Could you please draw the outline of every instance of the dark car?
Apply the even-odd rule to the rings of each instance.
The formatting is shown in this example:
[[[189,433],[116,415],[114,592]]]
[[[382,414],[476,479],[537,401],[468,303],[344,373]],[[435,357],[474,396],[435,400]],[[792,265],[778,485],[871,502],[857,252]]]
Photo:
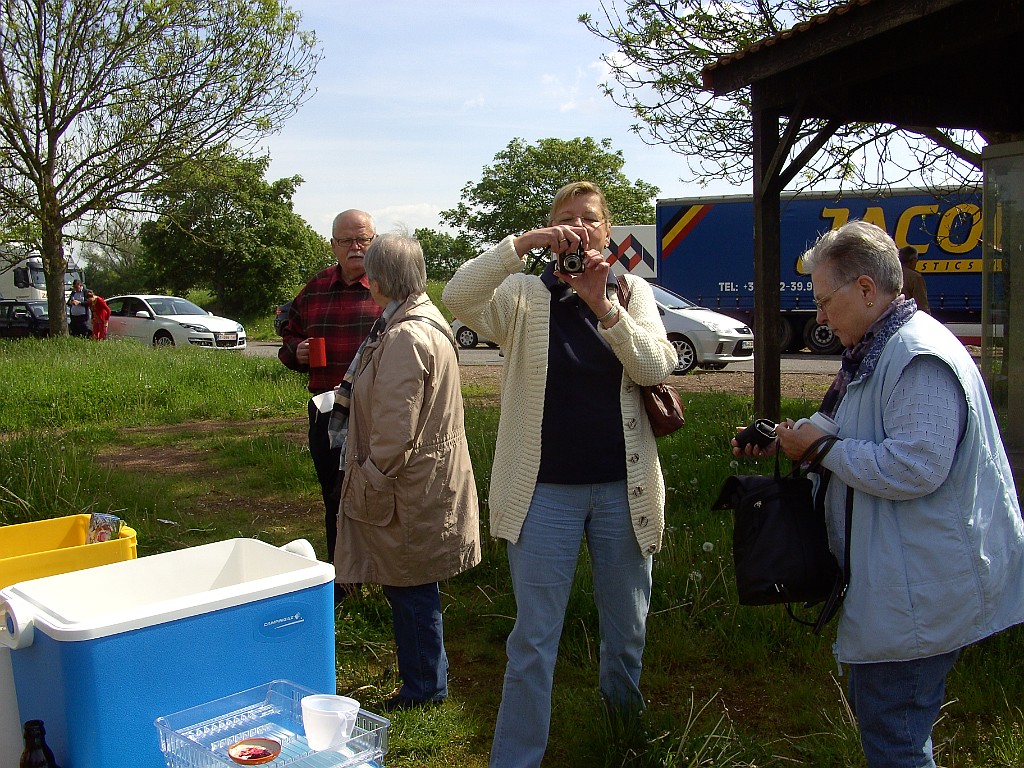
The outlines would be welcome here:
[[[50,335],[47,301],[43,300],[0,300],[0,338],[46,337]]]
[[[292,302],[290,301],[279,306],[276,310],[274,321],[274,328],[278,335],[283,335],[284,329],[287,323]]]

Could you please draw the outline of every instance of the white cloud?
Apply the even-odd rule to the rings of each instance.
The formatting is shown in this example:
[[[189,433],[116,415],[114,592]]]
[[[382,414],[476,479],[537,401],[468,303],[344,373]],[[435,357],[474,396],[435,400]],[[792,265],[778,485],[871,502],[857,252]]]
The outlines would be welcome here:
[[[272,161],[268,176],[273,179],[298,174],[306,180],[294,197],[295,210],[325,237],[336,212],[353,206],[373,212],[381,232],[403,223],[409,228],[441,229],[437,213],[457,204],[464,184],[477,181],[483,168],[516,136],[531,142],[544,137],[607,136],[626,158],[625,174],[659,186],[666,198],[693,194],[675,180],[686,164],[666,147],[649,147],[628,130],[635,119],[602,94],[599,84],[610,79],[610,69],[600,58],[608,43],[590,34],[575,20],[579,11],[598,11],[596,0],[519,0],[514,4],[481,3],[476,0],[448,0],[444,3],[344,3],[344,13],[336,0],[289,0],[304,16],[304,26],[315,29],[326,54],[314,82],[317,91],[279,133],[266,142]]]

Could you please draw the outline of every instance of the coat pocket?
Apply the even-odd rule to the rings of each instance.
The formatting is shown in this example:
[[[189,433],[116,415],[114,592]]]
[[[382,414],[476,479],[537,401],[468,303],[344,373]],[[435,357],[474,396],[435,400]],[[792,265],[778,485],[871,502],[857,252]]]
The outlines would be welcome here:
[[[381,527],[389,524],[394,516],[396,505],[396,480],[383,475],[378,471],[371,461],[367,460],[362,464],[349,466],[350,477],[346,483],[346,489],[342,502],[342,512],[348,519]]]

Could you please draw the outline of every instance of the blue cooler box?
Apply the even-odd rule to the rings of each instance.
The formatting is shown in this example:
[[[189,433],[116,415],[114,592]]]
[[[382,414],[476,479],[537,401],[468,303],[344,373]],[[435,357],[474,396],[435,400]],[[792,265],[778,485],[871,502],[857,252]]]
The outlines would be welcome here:
[[[0,589],[0,644],[10,646],[16,696],[23,719],[42,719],[58,763],[65,768],[157,768],[165,765],[153,722],[157,717],[256,686],[269,679],[288,679],[317,691],[336,691],[333,584],[334,566],[316,561],[311,546],[302,539],[280,548],[252,539],[235,539],[19,583]]]

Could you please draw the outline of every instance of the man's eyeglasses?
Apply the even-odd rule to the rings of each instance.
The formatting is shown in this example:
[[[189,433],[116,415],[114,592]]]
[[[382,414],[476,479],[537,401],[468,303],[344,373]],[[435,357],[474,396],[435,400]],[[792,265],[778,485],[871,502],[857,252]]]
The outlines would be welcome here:
[[[822,312],[826,311],[826,307],[834,295],[840,290],[856,280],[858,278],[852,278],[831,291],[823,297],[819,299],[813,299],[813,302],[818,312]]]
[[[334,243],[346,249],[351,247],[356,244],[363,248],[369,247],[375,237],[370,237],[346,238],[332,238]]]

